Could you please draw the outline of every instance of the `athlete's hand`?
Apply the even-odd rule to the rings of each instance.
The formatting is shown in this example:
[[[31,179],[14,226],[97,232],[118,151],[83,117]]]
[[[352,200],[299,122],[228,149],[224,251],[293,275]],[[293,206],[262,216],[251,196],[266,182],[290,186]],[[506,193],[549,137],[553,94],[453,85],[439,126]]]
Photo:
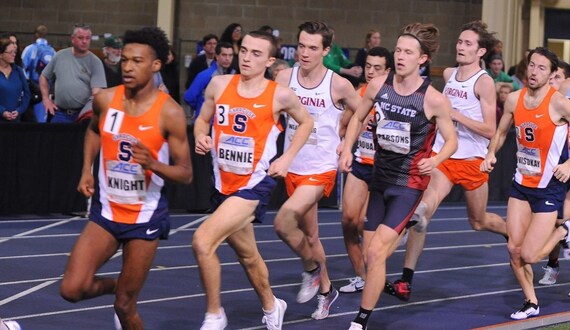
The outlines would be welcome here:
[[[553,173],[556,179],[563,183],[566,183],[570,177],[570,162],[564,162],[566,163],[556,165],[553,170]]]
[[[94,180],[93,176],[90,172],[88,173],[83,173],[80,179],[80,181],[78,185],[77,190],[86,197],[89,198],[93,195],[94,191]]]
[[[490,173],[494,168],[494,166],[497,160],[495,156],[493,155],[487,155],[487,156],[483,161],[480,166],[480,168],[481,172]]]
[[[149,149],[139,141],[137,143],[132,145],[131,148],[133,159],[136,163],[140,164],[145,170],[152,170],[152,166],[156,160],[153,158],[151,153]]]
[[[353,157],[352,152],[348,152],[343,150],[340,155],[339,161],[338,162],[339,168],[342,172],[347,173],[352,171],[352,167]]]
[[[431,158],[425,158],[421,159],[418,163],[418,166],[419,174],[424,176],[428,176],[432,174],[433,170],[436,166],[436,163],[433,157],[429,157]]]
[[[342,139],[340,143],[338,145],[336,149],[336,154],[340,156],[343,150],[344,146],[344,139]]]
[[[197,139],[196,142],[195,151],[197,154],[204,155],[210,151],[212,151],[211,150],[213,146],[211,137],[206,135],[203,135]]]
[[[268,175],[273,178],[283,178],[287,175],[289,166],[289,162],[286,161],[280,157],[271,163],[269,168],[268,171]]]

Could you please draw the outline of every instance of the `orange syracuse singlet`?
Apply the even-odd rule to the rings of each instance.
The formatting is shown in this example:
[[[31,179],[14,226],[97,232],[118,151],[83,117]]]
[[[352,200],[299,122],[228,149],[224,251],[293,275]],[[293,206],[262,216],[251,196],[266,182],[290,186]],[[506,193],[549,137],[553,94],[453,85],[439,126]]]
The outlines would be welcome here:
[[[252,98],[246,98],[239,95],[237,89],[240,79],[240,75],[234,75],[215,105],[215,115],[212,136],[214,147],[212,151],[215,188],[224,195],[229,195],[243,189],[251,189],[265,178],[271,161],[277,153],[276,140],[282,128],[274,118],[273,111],[273,99],[277,84],[269,80],[267,86],[259,96]]]
[[[515,176],[515,181],[523,186],[530,188],[546,188],[553,179],[557,182],[559,181],[553,177],[553,168],[557,165],[562,163],[568,158],[567,139],[568,125],[556,125],[552,120],[549,113],[549,106],[552,95],[557,91],[551,87],[539,106],[530,110],[524,106],[524,97],[527,92],[527,87],[521,90],[514,114],[514,122],[516,130],[517,146],[517,166]]]
[[[163,136],[159,126],[159,117],[163,106],[169,95],[163,92],[159,92],[153,105],[143,114],[139,116],[131,116],[124,112],[123,103],[125,89],[123,85],[119,85],[104,116],[100,118],[99,127],[101,142],[99,168],[99,201],[101,205],[101,215],[108,220],[121,223],[134,224],[146,223],[158,215],[163,215],[167,207],[166,197],[163,193],[164,180],[149,170],[145,170],[137,163],[132,158],[131,146],[139,141],[151,150],[152,157],[163,163],[169,163],[169,153],[168,144]]]

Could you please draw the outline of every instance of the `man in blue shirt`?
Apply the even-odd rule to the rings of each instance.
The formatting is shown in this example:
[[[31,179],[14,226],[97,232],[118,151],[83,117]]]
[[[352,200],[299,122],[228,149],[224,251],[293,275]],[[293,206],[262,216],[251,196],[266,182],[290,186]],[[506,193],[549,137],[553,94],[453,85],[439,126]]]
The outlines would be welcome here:
[[[199,73],[194,80],[184,95],[184,100],[191,106],[194,111],[194,118],[197,118],[200,112],[204,99],[204,92],[212,77],[216,75],[232,74],[236,71],[230,68],[233,58],[233,48],[231,44],[226,42],[220,42],[216,45],[215,52],[215,60],[209,68]]]
[[[38,25],[35,30],[36,41],[26,47],[23,51],[21,56],[23,65],[28,79],[34,83],[39,89],[39,76],[45,67],[51,60],[55,52],[54,48],[50,45],[46,39],[48,28],[44,25]],[[39,102],[33,105],[36,121],[40,123],[45,123],[47,120],[47,114],[44,106],[42,102]]]

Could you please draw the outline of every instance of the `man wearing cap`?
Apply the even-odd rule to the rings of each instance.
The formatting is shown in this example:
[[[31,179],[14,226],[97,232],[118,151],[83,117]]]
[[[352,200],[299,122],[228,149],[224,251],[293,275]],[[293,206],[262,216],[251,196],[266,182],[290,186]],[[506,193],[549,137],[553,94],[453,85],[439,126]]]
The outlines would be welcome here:
[[[104,57],[102,60],[104,68],[105,76],[108,88],[116,86],[122,84],[122,76],[120,62],[121,57],[122,41],[119,37],[115,36],[111,36],[106,38],[104,42],[104,46],[102,50]]]

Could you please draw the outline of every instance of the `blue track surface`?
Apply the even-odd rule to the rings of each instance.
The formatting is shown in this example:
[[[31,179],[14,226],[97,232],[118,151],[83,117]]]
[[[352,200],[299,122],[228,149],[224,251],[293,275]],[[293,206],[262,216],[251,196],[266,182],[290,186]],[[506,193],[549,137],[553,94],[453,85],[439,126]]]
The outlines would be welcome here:
[[[449,206],[439,208],[430,226],[426,246],[414,278],[412,299],[407,304],[390,296],[382,295],[369,323],[369,329],[467,329],[498,325],[510,321],[509,314],[522,305],[523,296],[509,266],[505,239],[498,235],[470,230],[463,205]],[[106,296],[74,304],[64,301],[58,294],[60,280],[69,252],[86,221],[82,219],[63,218],[53,219],[2,219],[0,225],[0,317],[16,319],[24,329],[113,329],[113,296]],[[154,265],[139,299],[139,309],[147,329],[199,329],[205,310],[205,299],[190,245],[194,231],[204,215],[173,215],[170,239],[161,243]],[[360,293],[342,294],[333,306],[328,320],[313,321],[310,316],[316,307],[316,298],[305,304],[296,303],[295,298],[300,282],[301,262],[276,236],[271,223],[275,213],[269,213],[267,223],[255,227],[259,248],[268,265],[275,295],[286,300],[289,306],[285,318],[284,329],[347,329],[359,307]],[[218,251],[222,266],[222,301],[229,320],[229,329],[263,329],[261,307],[231,249],[225,243]],[[329,274],[337,288],[353,276],[342,239],[339,210],[321,210],[319,214],[321,238],[328,257]],[[549,287],[537,286],[541,316],[570,311],[570,264],[561,258],[561,272],[557,284]],[[399,278],[405,252],[400,247],[388,262],[388,278],[392,280]],[[117,275],[122,263],[118,255],[100,269],[99,274]],[[504,216],[506,207],[499,205],[489,210]],[[535,284],[542,274],[541,265],[535,265]]]

